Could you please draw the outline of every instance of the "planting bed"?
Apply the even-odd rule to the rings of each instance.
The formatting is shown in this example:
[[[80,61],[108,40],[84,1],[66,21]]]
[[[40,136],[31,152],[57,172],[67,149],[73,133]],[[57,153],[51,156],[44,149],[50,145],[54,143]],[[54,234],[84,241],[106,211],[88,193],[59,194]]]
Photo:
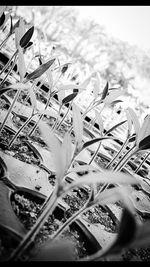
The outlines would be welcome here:
[[[45,208],[47,201],[55,189],[57,171],[54,162],[54,154],[49,149],[38,126],[32,134],[29,134],[32,129],[39,118],[39,114],[34,116],[18,135],[14,142],[10,143],[17,132],[23,125],[31,115],[32,109],[33,99],[27,98],[28,91],[22,90],[11,111],[3,129],[0,133],[0,261],[7,260],[36,223],[40,217]],[[123,210],[123,206],[119,201],[113,204],[103,205],[98,204],[85,211],[69,224],[53,242],[51,246],[61,240],[63,242],[71,242],[73,250],[71,260],[78,260],[97,252],[115,240],[119,229],[119,225]],[[52,213],[44,223],[34,240],[31,240],[30,245],[19,260],[41,260],[43,256],[45,260],[60,260],[62,255],[57,259],[57,255],[49,255],[48,252],[45,258],[40,250],[42,246],[49,248],[49,244],[53,237],[62,226],[76,213],[86,204],[92,191],[96,194],[102,189],[103,183],[97,183],[93,190],[91,185],[82,184],[66,193],[57,199],[57,203]],[[73,167],[79,166],[90,165],[101,171],[112,168],[107,168],[122,146],[124,142],[127,128],[127,124],[123,124],[107,134],[108,129],[104,129],[102,133],[111,138],[102,142],[96,155],[91,162],[91,159],[96,151],[100,141],[91,143],[91,145],[81,151],[74,161]],[[132,202],[135,209],[134,215],[138,222],[142,223],[148,220],[150,215],[150,192],[149,169],[150,161],[147,159],[136,174],[142,183],[137,186],[130,186],[131,190],[131,194],[129,197]],[[72,125],[73,106],[64,120],[58,128],[53,129],[56,121],[58,111],[60,107],[57,94],[54,94],[47,109],[51,115],[44,114],[41,121],[54,130],[55,135],[59,140],[62,143],[66,134]],[[90,123],[91,119],[87,115],[83,121],[83,129],[82,142],[83,144],[96,138],[103,137],[100,133],[100,127],[96,123],[92,126]],[[10,90],[0,95],[0,128],[12,104],[16,94],[16,90]],[[125,250],[120,256],[118,260],[123,261],[135,260],[148,261],[150,256],[150,248],[144,249],[139,249]],[[44,85],[41,88],[38,80],[35,95],[38,109],[44,109],[47,100],[49,88]],[[131,157],[127,164],[122,168],[122,172],[135,176],[135,172],[143,158],[143,154],[136,157]],[[79,172],[67,174],[64,180],[64,184],[68,185],[90,172],[86,171],[77,171]],[[3,89],[20,80],[18,73],[15,66],[3,85]],[[5,65],[9,59],[6,53],[0,53],[0,71]],[[74,130],[70,133],[72,149],[76,146],[76,137],[79,133]],[[65,102],[61,111],[58,123],[67,111],[69,101],[73,101],[73,97],[71,100]],[[114,169],[118,162],[131,147],[132,141],[124,150],[124,151],[112,165]],[[2,74],[1,81],[2,81],[8,70]],[[112,188],[115,186],[109,183],[108,188]],[[33,81],[30,81],[30,85],[33,85]]]

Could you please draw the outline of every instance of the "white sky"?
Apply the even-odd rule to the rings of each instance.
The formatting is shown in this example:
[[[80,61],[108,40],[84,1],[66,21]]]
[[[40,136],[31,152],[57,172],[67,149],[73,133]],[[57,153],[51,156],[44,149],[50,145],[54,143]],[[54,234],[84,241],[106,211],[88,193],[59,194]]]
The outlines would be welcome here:
[[[85,18],[86,17],[91,18],[95,20],[105,27],[108,33],[115,37],[121,39],[119,40],[125,41],[132,45],[137,45],[144,50],[150,50],[150,6],[70,6],[77,9],[80,13],[81,17]]]

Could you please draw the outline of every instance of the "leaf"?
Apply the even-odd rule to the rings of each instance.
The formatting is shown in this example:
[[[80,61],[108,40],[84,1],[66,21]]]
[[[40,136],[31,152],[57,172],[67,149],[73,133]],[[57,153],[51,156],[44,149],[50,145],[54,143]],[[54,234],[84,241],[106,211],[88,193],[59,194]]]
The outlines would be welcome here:
[[[37,104],[36,95],[33,90],[33,88],[29,87],[28,86],[28,91],[30,96],[32,107],[33,109],[37,109]]]
[[[75,178],[77,179],[71,184],[71,188],[85,184],[105,183],[118,184],[122,184],[127,185],[132,184],[136,184],[138,183],[136,179],[132,176],[128,174],[126,174],[119,172],[115,172],[106,170],[102,172],[104,173],[94,173],[86,174],[83,176],[79,178]]]
[[[34,30],[34,26],[32,26],[23,36],[20,40],[20,46],[23,48],[27,45],[32,37]]]
[[[58,99],[61,105],[62,105],[62,101],[65,97],[65,91],[64,90],[60,90],[59,92],[58,90]]]
[[[148,114],[144,119],[144,121],[138,133],[137,142],[137,144],[139,147],[139,143],[146,137],[150,135],[150,115]]]
[[[19,21],[19,27],[16,27],[15,30],[15,40],[16,48],[18,49],[20,41],[25,32],[25,26],[23,18],[22,17]]]
[[[53,240],[49,239],[43,243],[40,247],[32,252],[30,259],[30,261],[74,261],[75,259],[74,245],[73,241],[67,240]]]
[[[30,46],[34,43],[30,41],[24,48],[25,49],[30,48],[28,47],[32,47]]]
[[[121,102],[122,102],[124,101],[117,99],[119,100],[115,100],[111,102],[111,105],[113,105],[117,104]],[[109,88],[109,90],[110,90],[110,89]]]
[[[43,64],[34,71],[26,76],[25,81],[24,79],[24,83],[25,83],[30,80],[33,80],[39,78],[42,74],[48,70],[50,66],[54,63],[55,59],[56,58],[52,59],[47,62]]]
[[[149,220],[143,223],[141,224],[143,225],[138,225],[138,227],[136,233],[136,234],[133,241],[130,245],[129,248],[133,248],[135,249],[142,248],[146,248],[150,246],[150,222]]]
[[[18,61],[18,68],[20,76],[20,80],[22,81],[26,73],[26,68],[24,59],[23,50],[19,45]]]
[[[75,138],[77,146],[77,147],[80,151],[82,144],[83,128],[83,119],[81,115],[81,113],[79,107],[75,104],[73,103],[72,107],[73,115],[73,129],[75,134]]]
[[[20,20],[19,18],[17,22],[16,22],[14,26],[13,25],[10,31],[10,35],[11,34],[16,31],[14,30],[18,27],[19,27]]]
[[[150,135],[149,135],[146,137],[141,141],[140,142],[138,146],[140,150],[143,150],[150,149]]]
[[[62,177],[63,179],[64,173],[63,162],[62,158],[62,154],[60,153],[61,149],[61,145],[59,140],[54,134],[51,130],[51,128],[47,126],[47,124],[41,121],[39,123],[39,127],[44,140],[46,143],[49,149],[49,150],[52,154],[56,171],[56,176],[59,181]]]
[[[132,127],[132,120],[129,112],[127,108],[126,110],[125,110],[128,124],[128,136],[130,136]]]
[[[46,72],[46,75],[47,77],[50,90],[52,90],[53,84],[53,77],[50,69],[49,68]]]
[[[134,142],[136,139],[136,135],[134,134],[130,137],[129,142]]]
[[[101,136],[104,130],[103,122],[102,117],[100,114],[97,110],[95,110],[95,114],[97,122],[98,122],[100,133]]]
[[[1,96],[8,91],[12,90],[13,89],[9,87],[7,88],[0,88],[0,96]]]
[[[6,6],[0,6],[0,20],[1,18],[1,17],[3,14],[6,8]]]
[[[101,100],[104,100],[105,99],[108,92],[109,86],[108,82],[107,81],[106,85],[103,90]]]
[[[125,120],[115,125],[108,130],[106,131],[105,135],[107,135],[115,129],[126,122],[128,120]]]
[[[119,227],[119,229],[117,237],[114,243],[102,256],[103,257],[107,255],[107,256],[115,254],[117,254],[123,250],[121,249],[128,247],[132,241],[133,241],[136,234],[137,229],[137,225],[134,217],[132,213],[126,208],[124,208],[121,220]]]
[[[69,166],[71,162],[72,156],[72,143],[71,138],[69,134],[70,133],[66,133],[63,139],[62,146],[61,145],[61,150],[63,165],[63,170],[65,174],[65,171],[67,171]]]
[[[62,104],[65,104],[73,100],[77,95],[77,93],[73,93],[67,96],[62,100]]]
[[[113,101],[121,95],[122,95],[126,92],[123,90],[115,90],[117,91],[112,91],[107,95],[103,101],[103,103],[108,104],[112,103]]]
[[[71,168],[68,170],[68,173],[73,172],[79,172],[94,171],[98,171],[98,169],[97,169],[91,165],[81,165],[83,166],[79,166]]]
[[[82,147],[82,150],[95,143],[99,141],[105,140],[108,139],[112,139],[112,137],[103,137],[99,138],[96,138],[92,140],[85,142]]]
[[[0,18],[0,27],[4,24],[5,20],[5,14],[3,13]]]
[[[140,125],[139,120],[135,112],[132,108],[128,107],[127,109],[132,120],[134,127],[136,135],[137,137],[140,129]]]

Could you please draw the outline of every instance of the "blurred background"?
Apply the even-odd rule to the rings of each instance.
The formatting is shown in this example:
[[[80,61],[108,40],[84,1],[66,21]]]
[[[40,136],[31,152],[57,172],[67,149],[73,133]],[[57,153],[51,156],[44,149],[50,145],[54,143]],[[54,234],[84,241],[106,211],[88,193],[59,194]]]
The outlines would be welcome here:
[[[77,84],[79,84],[89,75],[95,71],[99,73],[101,89],[103,88],[108,80],[110,87],[120,87],[126,90],[124,105],[136,107],[137,111],[142,112],[145,114],[149,113],[150,101],[150,40],[149,36],[150,14],[150,6],[13,6],[16,16],[23,16],[29,24],[34,24],[37,30],[37,35],[40,45],[40,49],[46,51],[47,55],[52,54],[52,50],[60,54],[60,60],[62,63],[71,62],[70,68]],[[79,102],[81,101],[83,106],[87,103],[92,95],[91,89],[88,89],[84,98],[80,97]]]

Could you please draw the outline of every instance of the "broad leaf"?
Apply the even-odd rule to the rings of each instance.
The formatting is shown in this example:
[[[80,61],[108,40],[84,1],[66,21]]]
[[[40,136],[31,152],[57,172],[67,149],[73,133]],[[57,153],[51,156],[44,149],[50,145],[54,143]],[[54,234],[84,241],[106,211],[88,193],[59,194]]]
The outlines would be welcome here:
[[[110,104],[111,103],[117,98],[125,93],[125,91],[123,90],[117,90],[109,92],[109,94],[107,94],[107,95],[103,101],[105,104]]]
[[[103,90],[101,100],[104,100],[105,99],[108,92],[109,86],[108,82],[107,81],[106,85]]]
[[[65,91],[63,90],[59,90],[58,93],[58,99],[61,105],[62,105],[62,101],[65,97]]]
[[[61,150],[63,165],[64,170],[63,168],[64,173],[66,171],[67,171],[69,166],[71,162],[72,156],[72,145],[71,138],[69,134],[70,133],[66,133],[63,139],[62,146],[61,145]]]
[[[81,115],[81,113],[79,107],[75,104],[73,103],[72,107],[73,113],[73,129],[75,134],[75,138],[77,146],[77,147],[80,151],[82,144],[83,128],[83,119]]]
[[[36,94],[34,92],[32,87],[28,87],[28,91],[29,93],[32,106],[33,109],[37,109],[37,105]]]
[[[5,20],[5,13],[3,13],[0,18],[0,27],[4,24]]]
[[[28,74],[24,80],[24,84],[25,83],[30,80],[33,80],[39,78],[42,74],[48,70],[50,66],[54,63],[55,59],[56,58],[52,59],[47,62],[43,64],[34,71],[32,73]]]
[[[141,141],[140,141],[138,146],[140,150],[143,150],[150,149],[150,135],[149,135],[146,137]]]
[[[32,26],[23,36],[20,41],[20,45],[23,49],[26,45],[27,47],[27,45],[32,37],[34,30],[34,26]]]
[[[67,96],[62,100],[62,104],[64,104],[68,103],[74,99],[77,95],[77,93],[73,93]]]
[[[39,123],[39,127],[44,140],[46,143],[49,149],[49,151],[51,151],[53,158],[56,171],[56,175],[58,179],[59,179],[63,178],[64,174],[64,171],[62,158],[62,154],[60,153],[61,149],[61,145],[59,140],[54,134],[51,130],[51,128],[47,126],[47,124],[41,121]]]
[[[108,139],[112,139],[112,137],[102,137],[100,138],[96,138],[92,140],[85,142],[82,147],[82,150],[95,143],[100,141]]]
[[[23,49],[20,47],[19,46],[18,61],[18,68],[20,76],[20,80],[22,81],[26,73],[26,69],[24,57],[23,53]]]
[[[148,136],[150,135],[150,115],[148,114],[144,119],[144,121],[138,133],[137,142],[137,144],[138,146],[140,142]]]
[[[6,6],[0,6],[0,20],[1,18],[1,17],[3,14],[6,8]]]
[[[115,125],[108,130],[106,131],[105,135],[109,134],[111,132],[118,127],[125,123],[127,120],[125,120]]]
[[[136,234],[137,229],[137,225],[134,217],[132,213],[126,208],[123,211],[122,217],[121,220],[119,227],[119,229],[117,237],[114,243],[102,256],[103,257],[107,255],[107,256],[120,253],[124,247],[125,248],[128,247],[132,241],[133,241]]]
[[[107,171],[103,171],[103,173],[93,173],[87,174],[81,177],[76,179],[69,187],[69,188],[73,188],[77,186],[79,186],[85,184],[94,184],[101,183],[122,184],[127,185],[132,184],[136,184],[138,183],[136,179],[132,176],[128,174],[126,174],[119,172]]]
[[[136,135],[137,137],[139,132],[140,128],[140,125],[139,120],[135,112],[132,108],[128,107],[127,109],[133,123]]]

